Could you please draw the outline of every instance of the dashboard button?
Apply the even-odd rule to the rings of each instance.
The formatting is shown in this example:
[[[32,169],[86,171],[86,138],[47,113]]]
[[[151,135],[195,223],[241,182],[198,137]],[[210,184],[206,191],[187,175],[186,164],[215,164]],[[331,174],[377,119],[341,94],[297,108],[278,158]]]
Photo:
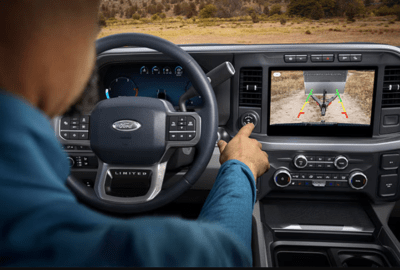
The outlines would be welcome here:
[[[337,187],[345,187],[345,185],[343,185],[347,183],[339,182],[334,182],[334,186]]]
[[[335,159],[335,157],[331,156],[327,156],[329,157],[325,157],[325,161],[333,162]]]
[[[300,179],[304,179],[302,180],[307,179],[307,175],[303,173],[301,174],[300,175]]]
[[[316,161],[324,161],[324,156],[317,156],[316,159]]]
[[[340,174],[339,176],[339,180],[348,180],[348,175],[346,174]]]
[[[307,160],[310,161],[315,161],[315,156],[306,156]]]
[[[340,178],[339,174],[332,174],[332,180],[340,180]]]
[[[324,54],[323,57],[323,62],[333,62],[334,60],[334,55],[332,54]]]
[[[316,174],[316,175],[315,179],[319,180],[323,180],[324,179],[324,175],[322,174]]]
[[[326,169],[333,169],[334,165],[333,167],[333,163],[326,163],[325,166]]]
[[[398,174],[392,174],[390,175],[382,175],[380,176],[379,195],[383,197],[393,196],[396,195],[397,189]]]
[[[308,163],[306,167],[307,168],[311,168],[312,169],[316,168],[316,163]]]
[[[300,168],[305,168],[307,164],[307,160],[305,156],[303,155],[299,155],[294,158],[294,164],[296,167],[302,169]]]
[[[327,181],[326,184],[327,187],[334,187],[335,186],[335,182],[331,181]]]
[[[304,186],[311,186],[312,185],[312,181],[304,181]]]
[[[350,54],[339,54],[338,57],[339,62],[350,62]]]
[[[325,167],[325,164],[323,163],[316,163],[316,168],[320,169]]]
[[[284,58],[285,62],[290,63],[296,62],[296,56],[294,55],[285,55]]]
[[[292,179],[299,179],[300,177],[301,176],[297,173],[292,173],[291,175]]]
[[[324,174],[324,179],[327,180],[331,180],[332,179],[332,175],[330,174]]]
[[[360,54],[351,54],[351,62],[361,62],[362,60],[362,55]]]
[[[312,185],[315,187],[325,187],[326,183],[326,181],[312,181]]]
[[[295,181],[296,184],[294,185],[299,186],[304,186],[304,181]]]
[[[315,179],[315,174],[308,174],[307,178],[310,179]]]
[[[308,56],[306,55],[296,55],[296,62],[307,62],[308,58]]]
[[[311,55],[311,61],[314,62],[322,62],[322,55]]]
[[[275,184],[279,187],[285,187],[290,185],[292,180],[290,173],[287,170],[283,169],[279,169],[274,175],[274,180]]]
[[[397,169],[399,165],[399,158],[400,158],[399,154],[384,154],[386,155],[382,155],[381,161],[381,165],[382,169],[386,170],[393,169]]]

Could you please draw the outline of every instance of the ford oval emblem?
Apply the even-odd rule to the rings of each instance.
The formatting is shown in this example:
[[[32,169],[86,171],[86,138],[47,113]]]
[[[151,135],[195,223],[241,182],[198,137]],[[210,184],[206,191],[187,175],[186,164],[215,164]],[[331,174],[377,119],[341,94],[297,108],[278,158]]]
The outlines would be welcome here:
[[[121,120],[114,123],[113,123],[112,127],[116,130],[125,132],[134,131],[140,128],[141,126],[141,124],[135,121],[129,120]]]

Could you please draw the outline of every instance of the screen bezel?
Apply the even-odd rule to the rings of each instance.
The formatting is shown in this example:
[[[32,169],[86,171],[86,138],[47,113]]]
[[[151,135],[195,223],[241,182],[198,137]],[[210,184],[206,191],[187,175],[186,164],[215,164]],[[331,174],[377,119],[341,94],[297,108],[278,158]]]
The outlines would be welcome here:
[[[344,67],[330,66],[332,67],[304,67],[300,68],[296,67],[270,67],[268,70],[268,105],[267,109],[268,113],[267,122],[267,136],[309,136],[316,137],[314,136],[327,137],[372,137],[373,132],[377,86],[378,74],[378,67],[371,66],[367,67],[348,66]],[[375,72],[371,116],[371,121],[369,126],[297,126],[276,126],[270,124],[271,96],[272,93],[271,88],[271,80],[273,72],[282,71],[287,71],[285,70],[292,71],[321,70],[349,70],[366,71],[370,70]]]

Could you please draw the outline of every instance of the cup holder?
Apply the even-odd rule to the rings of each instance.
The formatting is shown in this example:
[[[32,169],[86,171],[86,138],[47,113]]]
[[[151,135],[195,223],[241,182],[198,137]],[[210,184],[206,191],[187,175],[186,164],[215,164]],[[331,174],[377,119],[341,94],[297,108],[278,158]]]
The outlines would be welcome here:
[[[339,252],[339,256],[341,263],[342,261],[342,267],[387,267],[389,266],[385,259],[380,255],[378,254],[354,254],[344,253],[340,254]]]

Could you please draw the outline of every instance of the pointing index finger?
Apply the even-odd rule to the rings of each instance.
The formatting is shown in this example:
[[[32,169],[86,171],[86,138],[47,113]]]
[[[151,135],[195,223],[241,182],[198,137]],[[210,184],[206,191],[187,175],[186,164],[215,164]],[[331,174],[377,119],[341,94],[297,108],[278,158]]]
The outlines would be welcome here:
[[[240,135],[248,137],[250,136],[255,127],[253,123],[250,123],[246,125],[241,128],[237,134],[238,135]]]

